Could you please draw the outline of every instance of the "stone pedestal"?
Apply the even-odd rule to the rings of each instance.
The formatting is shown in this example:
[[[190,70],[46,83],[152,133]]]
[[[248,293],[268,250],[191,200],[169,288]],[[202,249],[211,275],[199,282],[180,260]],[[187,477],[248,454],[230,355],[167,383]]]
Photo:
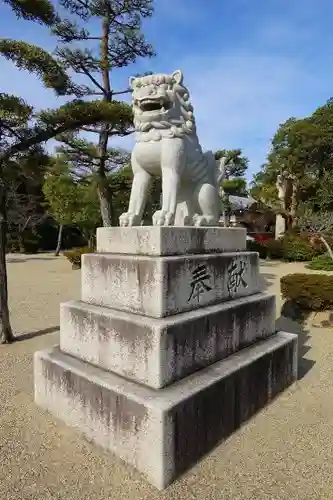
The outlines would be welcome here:
[[[47,409],[70,425],[75,426],[88,437],[143,473],[147,480],[160,489],[164,488],[297,378],[297,335],[275,331],[275,298],[262,292],[260,288],[258,254],[246,251],[246,231],[238,228],[137,227],[133,228],[100,228],[97,233],[97,254],[84,255],[82,265],[82,300],[61,304],[60,346],[35,353],[35,399],[37,404]]]

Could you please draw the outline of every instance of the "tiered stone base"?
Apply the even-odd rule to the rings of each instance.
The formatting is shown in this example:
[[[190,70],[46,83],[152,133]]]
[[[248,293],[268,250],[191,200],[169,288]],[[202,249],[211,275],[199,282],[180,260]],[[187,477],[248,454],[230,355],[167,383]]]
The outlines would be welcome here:
[[[222,439],[226,437],[297,378],[297,335],[280,332],[207,367],[167,387],[157,391],[141,385],[77,359],[60,351],[59,347],[37,352],[35,356],[35,402],[69,424],[76,427],[96,443],[111,451],[143,473],[148,480],[159,489],[163,489],[207,452]]]
[[[35,353],[35,402],[69,424],[76,427],[88,437],[143,473],[147,480],[161,490],[165,487],[295,380],[297,375],[297,336],[285,333],[275,333],[275,297],[261,293],[258,253],[246,251],[246,233],[245,229],[219,228],[140,227],[136,228],[100,228],[97,233],[97,253],[83,255],[81,300],[61,304],[60,346]]]

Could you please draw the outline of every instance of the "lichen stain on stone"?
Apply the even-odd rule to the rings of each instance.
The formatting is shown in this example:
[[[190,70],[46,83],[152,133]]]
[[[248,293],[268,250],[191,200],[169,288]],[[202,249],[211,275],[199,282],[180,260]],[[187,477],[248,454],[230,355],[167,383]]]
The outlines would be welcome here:
[[[151,329],[145,325],[141,325],[117,318],[111,318],[104,316],[94,315],[96,322],[96,327],[100,333],[100,337],[102,341],[109,341],[112,334],[119,338],[120,343],[130,347],[130,351],[135,352],[137,351],[137,346],[144,344],[144,350],[152,350],[152,334]]]
[[[204,246],[206,234],[206,231],[195,228],[193,238],[191,232],[191,243],[190,247],[187,252],[189,254],[193,253],[194,254],[199,254],[203,252],[204,250]]]
[[[221,360],[241,349],[247,347],[256,341],[265,338],[274,331],[274,321],[269,321],[272,316],[272,310],[274,303],[274,297],[268,297],[257,302],[245,302],[236,308],[219,311],[213,315],[205,316],[191,320],[184,324],[170,326],[168,330],[168,351],[172,360],[173,372],[172,381],[177,380],[204,367]],[[235,326],[238,330],[236,335]]]
[[[107,316],[100,313],[73,307],[71,310],[71,317],[81,335],[85,333],[89,336],[93,335],[97,335],[98,339],[101,343],[110,342],[112,337],[117,337],[120,344],[128,347],[130,352],[135,353],[139,351],[146,353],[146,357],[148,357],[153,347],[153,336],[151,328],[143,324],[137,324],[123,319]]]
[[[156,263],[155,259],[139,259],[137,262],[136,272],[137,270],[137,279],[140,286],[145,287],[150,284],[155,282],[157,272]]]
[[[68,310],[66,310],[66,315],[69,315],[71,322],[75,323],[75,327],[74,331],[78,330],[79,334],[82,335],[86,333],[90,334],[89,323],[91,318],[91,314],[90,311],[85,311],[80,308],[72,307]]]
[[[173,423],[175,439],[174,448],[174,455],[175,477],[187,469],[201,457],[212,449],[215,445],[229,436],[270,401],[270,394],[273,398],[292,383],[293,344],[288,344],[275,351],[260,358],[206,389],[198,392],[189,399],[173,408],[170,416]],[[272,371],[272,388],[269,379]]]
[[[65,392],[66,396],[72,398],[79,398],[83,409],[92,413],[93,417],[101,420],[106,427],[117,432],[138,432],[147,418],[147,411],[144,406],[128,399],[124,396],[113,392],[106,388],[79,376],[69,370],[65,370],[61,367],[47,360],[43,360],[43,376],[53,384],[57,386],[59,391]]]
[[[155,289],[154,285],[156,284],[157,267],[155,259],[138,259],[136,262],[135,275],[136,273],[136,286],[138,293],[138,299],[140,311],[144,312],[148,306],[147,301],[147,297],[149,301],[149,294],[147,295],[147,289],[149,290]]]
[[[197,393],[191,398],[173,408],[171,412],[171,417],[174,427],[174,432],[175,438],[173,462],[176,476],[185,471],[201,457],[211,450],[220,440],[229,436],[235,428],[235,383],[231,377],[227,377],[218,383]]]
[[[174,291],[179,285],[179,279],[182,274],[186,275],[186,272],[189,268],[190,263],[190,259],[184,259],[180,258],[182,259],[177,259],[172,261],[166,262],[167,274],[167,289],[168,293],[175,293]]]

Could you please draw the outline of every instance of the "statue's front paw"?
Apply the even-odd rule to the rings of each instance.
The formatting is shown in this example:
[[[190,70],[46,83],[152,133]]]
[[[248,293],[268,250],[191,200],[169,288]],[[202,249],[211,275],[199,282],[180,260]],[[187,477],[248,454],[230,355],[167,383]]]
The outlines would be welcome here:
[[[133,213],[129,212],[125,213],[123,213],[119,218],[119,224],[121,227],[134,226],[140,226],[141,224],[141,220],[139,216]]]
[[[153,218],[153,225],[156,226],[170,226],[174,224],[175,214],[171,212],[168,212],[163,210],[159,210],[154,213]]]
[[[217,223],[214,217],[212,216],[196,214],[193,217],[193,225],[197,227],[208,226],[215,226]]]

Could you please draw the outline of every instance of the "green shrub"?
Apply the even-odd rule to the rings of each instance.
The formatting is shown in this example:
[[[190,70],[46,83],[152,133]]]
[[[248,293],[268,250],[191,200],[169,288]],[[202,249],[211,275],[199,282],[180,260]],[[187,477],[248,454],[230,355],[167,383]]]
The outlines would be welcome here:
[[[323,248],[322,243],[311,239],[309,234],[304,233],[300,234],[294,231],[287,231],[284,236],[276,240],[272,239],[263,242],[251,241],[247,241],[247,249],[250,251],[254,251],[259,253],[260,258],[264,259],[267,258],[274,260],[295,261],[311,261],[316,256],[323,253]]]
[[[247,243],[247,250],[259,253],[259,257],[262,259],[266,259],[267,255],[267,250],[266,246],[259,242],[251,240],[248,240]]]
[[[322,251],[313,246],[307,237],[298,234],[294,232],[287,232],[285,235],[277,240],[267,240],[264,244],[267,249],[267,257],[271,259],[275,259],[289,261],[310,261]]]
[[[20,241],[20,249],[22,253],[28,254],[32,254],[37,253],[40,248],[40,238],[37,234],[30,230],[26,230],[23,234]]]
[[[77,248],[69,251],[64,252],[64,255],[69,261],[72,265],[72,269],[80,269],[81,267],[81,256],[84,254],[89,253],[93,253],[93,249],[89,247],[85,247],[81,248]]]
[[[281,239],[276,240],[272,239],[265,242],[264,241],[264,245],[266,249],[266,257],[270,259],[273,259],[282,260],[284,257],[283,245]]]
[[[304,309],[311,310],[325,310],[333,308],[333,277],[323,274],[290,274],[281,278],[281,292],[284,299],[291,300]]]
[[[20,246],[18,241],[17,238],[14,238],[10,236],[7,239],[6,248],[6,252],[11,253],[15,253],[20,252]]]
[[[283,259],[289,261],[308,261],[313,259],[313,257],[317,255],[317,253],[308,240],[300,236],[294,235],[290,235],[286,234],[282,239],[283,253]]]
[[[319,255],[313,258],[311,262],[307,265],[307,268],[314,270],[316,270],[333,271],[333,261],[329,255],[328,253],[320,255]]]

